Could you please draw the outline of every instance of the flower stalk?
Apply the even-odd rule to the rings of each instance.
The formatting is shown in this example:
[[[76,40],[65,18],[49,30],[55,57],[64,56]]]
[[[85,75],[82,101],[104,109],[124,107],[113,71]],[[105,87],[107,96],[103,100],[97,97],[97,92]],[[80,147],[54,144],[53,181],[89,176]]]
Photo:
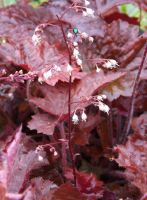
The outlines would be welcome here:
[[[132,118],[133,118],[134,109],[135,101],[136,94],[138,87],[140,79],[140,77],[144,64],[147,52],[147,43],[146,43],[144,52],[141,63],[139,67],[139,68],[134,84],[133,91],[131,99],[130,106],[127,119],[126,122],[126,124],[124,128],[122,136],[124,138],[121,138],[121,142],[124,143],[126,141],[126,137],[128,136],[130,130]]]
[[[70,119],[71,113],[71,90],[72,76],[72,72],[70,72],[69,75],[69,81],[68,96],[68,143],[70,155],[71,156],[72,166],[74,180],[74,184],[76,187],[76,169],[75,165],[74,154],[71,141],[71,117]],[[68,46],[67,39],[64,31],[62,22],[58,16],[57,16],[61,29],[63,37],[65,42],[69,57],[69,65],[72,66],[72,59],[71,52]]]

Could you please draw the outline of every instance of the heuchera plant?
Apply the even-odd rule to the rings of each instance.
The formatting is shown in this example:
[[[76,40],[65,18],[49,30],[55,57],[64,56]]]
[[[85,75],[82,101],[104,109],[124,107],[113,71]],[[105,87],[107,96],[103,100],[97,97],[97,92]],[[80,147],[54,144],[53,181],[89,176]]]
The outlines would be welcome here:
[[[131,200],[145,200],[147,196],[147,157],[147,140],[146,135],[147,113],[146,96],[147,76],[146,61],[147,47],[147,32],[140,29],[141,18],[141,12],[147,10],[146,1],[128,0],[101,1],[97,0],[58,0],[49,1],[36,8],[31,7],[27,1],[18,1],[17,4],[0,9],[0,106],[0,200],[105,200],[116,200],[120,199]],[[126,3],[132,3],[140,8],[140,19],[123,14],[119,10],[119,6]]]

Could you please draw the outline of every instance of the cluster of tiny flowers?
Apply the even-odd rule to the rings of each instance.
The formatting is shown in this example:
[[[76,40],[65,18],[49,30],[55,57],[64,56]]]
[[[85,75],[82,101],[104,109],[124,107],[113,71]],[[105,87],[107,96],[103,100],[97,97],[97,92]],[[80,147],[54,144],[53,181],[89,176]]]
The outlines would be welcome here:
[[[72,117],[72,120],[73,124],[78,124],[79,120],[79,118],[77,114],[76,113],[75,111]],[[87,118],[87,116],[85,112],[84,113],[84,109],[81,115],[81,117],[82,121],[86,122]]]
[[[103,65],[104,68],[110,69],[117,68],[115,67],[119,66],[116,60],[112,59],[108,59]]]
[[[37,153],[38,158],[37,158],[39,162],[42,162],[44,160],[43,153],[42,154],[43,150],[42,146],[38,146],[35,151],[36,155]]]
[[[50,150],[50,151],[53,155],[55,157],[59,156],[58,155],[58,153],[55,148],[51,146],[48,144],[46,145],[42,145],[41,147],[41,145],[36,148],[35,153],[37,154],[38,158],[37,157],[38,161],[42,162],[44,159],[46,155],[45,150],[44,152],[44,148],[47,146],[49,146]]]
[[[34,33],[32,37],[32,41],[35,46],[38,46],[36,45],[40,44],[41,40],[41,35],[39,34]]]
[[[90,43],[91,41],[91,44],[94,40],[94,38],[90,36],[85,32],[82,32],[81,34],[81,38],[84,39],[88,39]]]
[[[116,60],[112,59],[108,59],[103,61],[105,63],[101,66],[107,69],[111,69],[115,68],[119,66]],[[96,66],[96,71],[97,73],[101,71],[101,69],[98,65],[97,63],[96,65],[95,68]]]
[[[7,81],[14,82],[12,81],[23,83],[28,80],[34,80],[36,78],[37,74],[36,72],[31,72],[31,71],[25,74],[24,75],[22,70],[18,71],[14,71],[16,72],[13,74],[11,74],[7,77],[3,77],[3,79],[6,79]]]
[[[107,113],[108,114],[110,109],[107,105],[103,103],[103,100],[106,99],[106,95],[102,94],[103,95],[98,95],[93,97],[93,102],[92,102],[94,105],[99,107],[99,111],[100,110]]]
[[[72,49],[73,53],[72,51],[73,57],[75,60],[78,66],[79,65],[82,69],[82,60],[80,58],[80,54],[78,44],[78,42],[74,40],[74,35],[70,32],[67,33],[67,38],[70,39],[71,47],[72,45]],[[69,71],[68,69],[69,73],[70,71],[71,70],[69,66],[68,67]]]
[[[73,57],[75,60],[78,66],[79,65],[81,68],[82,70],[82,61],[80,57],[81,57],[79,50],[78,43],[78,42],[74,40],[74,34],[73,34],[70,32],[67,33],[67,38],[70,39],[70,43],[72,47],[72,51]],[[94,39],[93,37],[89,37],[89,35],[85,32],[81,32],[83,33],[79,33],[78,36],[79,36],[81,41],[83,40],[81,39],[88,39],[90,43],[91,41],[91,44],[94,40]]]
[[[74,46],[73,52],[73,56],[75,59],[77,64],[82,68],[82,60],[80,59],[80,55],[78,46]]]
[[[83,16],[94,17],[95,17],[94,14],[94,10],[90,8],[86,7],[90,5],[90,2],[88,0],[84,0],[84,2],[85,6],[86,6],[84,11],[83,12]]]
[[[51,147],[50,149],[50,153],[51,151],[55,157],[58,156],[58,153],[54,147]]]

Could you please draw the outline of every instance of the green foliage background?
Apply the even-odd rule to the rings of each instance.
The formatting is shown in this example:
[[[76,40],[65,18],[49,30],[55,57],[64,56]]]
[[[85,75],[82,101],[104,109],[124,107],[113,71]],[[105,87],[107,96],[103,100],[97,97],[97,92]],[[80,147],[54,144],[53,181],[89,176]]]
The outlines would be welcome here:
[[[131,17],[135,17],[139,18],[140,16],[140,12],[139,7],[136,6],[132,4],[125,4],[121,6],[120,7],[120,11],[123,13],[125,13]],[[146,27],[147,29],[147,13],[144,11],[141,12],[142,17],[141,24],[141,29],[145,30]]]

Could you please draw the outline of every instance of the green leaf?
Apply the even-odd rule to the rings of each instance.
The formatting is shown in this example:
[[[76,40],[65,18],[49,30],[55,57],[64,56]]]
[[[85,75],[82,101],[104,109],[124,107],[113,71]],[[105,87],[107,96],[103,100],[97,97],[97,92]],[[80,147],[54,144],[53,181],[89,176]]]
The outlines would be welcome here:
[[[120,10],[121,12],[126,14],[131,17],[135,17],[139,18],[140,16],[140,10],[138,6],[131,4],[125,4],[120,6]],[[146,12],[142,10],[142,11],[141,15],[142,13],[141,25],[141,29],[145,30],[145,29],[147,25],[147,19],[146,21],[147,17],[147,13]]]
[[[4,0],[4,6],[8,6],[16,3],[16,0]]]

